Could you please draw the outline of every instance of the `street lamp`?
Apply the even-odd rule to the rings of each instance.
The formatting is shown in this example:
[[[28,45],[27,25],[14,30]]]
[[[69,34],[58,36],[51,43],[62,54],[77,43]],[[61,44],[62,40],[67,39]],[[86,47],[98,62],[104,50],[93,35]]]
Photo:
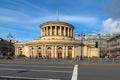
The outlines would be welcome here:
[[[102,41],[101,34],[98,34],[99,40],[98,44],[99,52],[100,57],[102,57],[103,56],[102,51]]]
[[[80,60],[83,60],[83,45],[84,47],[83,43],[85,34],[81,33],[80,37],[81,35],[81,53]]]

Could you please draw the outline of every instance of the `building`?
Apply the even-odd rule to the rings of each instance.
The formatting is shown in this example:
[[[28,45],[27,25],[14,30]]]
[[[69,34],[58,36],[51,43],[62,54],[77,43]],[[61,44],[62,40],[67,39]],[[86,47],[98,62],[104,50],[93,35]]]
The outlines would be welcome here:
[[[85,41],[89,43],[93,42],[91,43],[97,43],[96,47],[98,47],[99,51],[99,56],[103,56],[107,54],[107,40],[115,35],[111,34],[84,34],[85,36],[84,37],[84,41]],[[74,37],[75,40],[79,40],[80,42],[81,38],[81,34],[75,34]]]
[[[14,55],[14,49],[15,51],[14,47],[14,43],[13,43],[10,41],[5,40],[1,38],[0,39],[0,55],[6,56],[7,55],[9,54],[7,53],[11,53],[11,55]]]
[[[115,36],[111,38],[107,41],[108,45],[107,43],[108,49],[107,47],[108,55],[112,56],[110,57],[115,57],[120,56],[120,35],[116,35],[118,36]]]
[[[85,41],[74,40],[73,35],[74,26],[68,23],[59,21],[50,21],[52,22],[48,22],[41,24],[40,28],[41,30],[41,37],[37,39],[31,40],[33,41],[25,42],[27,43],[21,42],[15,43],[15,54],[16,56],[21,55],[25,55],[25,56],[33,58],[38,57],[55,58],[61,59],[62,58],[76,58],[77,56],[81,56],[81,58],[85,56],[90,57],[96,56],[96,57],[100,56],[98,54],[98,48],[95,47],[95,43],[91,42],[89,43]]]

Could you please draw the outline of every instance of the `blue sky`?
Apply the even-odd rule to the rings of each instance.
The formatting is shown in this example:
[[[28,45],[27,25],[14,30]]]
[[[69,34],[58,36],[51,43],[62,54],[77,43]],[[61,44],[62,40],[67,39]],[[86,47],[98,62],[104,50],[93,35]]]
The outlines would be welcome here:
[[[119,23],[119,20],[116,20],[112,18],[111,14],[107,14],[106,11],[108,12],[112,11],[110,10],[112,9],[105,6],[108,5],[112,4],[112,0],[71,0],[0,0],[0,37],[7,39],[6,38],[7,34],[11,33],[14,37],[16,40],[23,41],[27,41],[40,37],[40,30],[39,26],[43,23],[49,21],[55,21],[57,16],[57,8],[59,12],[59,20],[65,22],[67,22],[71,24],[75,27],[74,32],[74,34],[77,34],[82,32],[87,34],[88,33],[92,34],[97,33],[112,32],[114,31],[109,32],[109,26],[113,27],[112,28]],[[119,31],[120,30],[119,26],[117,26],[118,28],[117,30]],[[108,9],[109,11],[106,10]],[[116,32],[116,29],[115,30]]]

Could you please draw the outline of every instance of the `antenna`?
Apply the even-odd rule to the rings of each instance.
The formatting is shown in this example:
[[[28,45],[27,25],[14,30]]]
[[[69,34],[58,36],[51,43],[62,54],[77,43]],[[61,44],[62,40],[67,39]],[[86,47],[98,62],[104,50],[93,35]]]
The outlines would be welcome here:
[[[59,16],[58,7],[57,9],[57,16],[56,21],[59,21]]]

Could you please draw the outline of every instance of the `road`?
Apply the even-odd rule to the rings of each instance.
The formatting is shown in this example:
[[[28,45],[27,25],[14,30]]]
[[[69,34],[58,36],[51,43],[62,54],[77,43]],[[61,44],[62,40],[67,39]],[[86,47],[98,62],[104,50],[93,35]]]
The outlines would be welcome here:
[[[74,64],[49,64],[51,63],[47,64],[48,63],[42,64],[43,63],[37,64],[31,63],[27,64],[19,63],[2,63],[4,62],[0,63],[0,80],[120,80],[120,75],[119,77],[120,71],[120,65],[118,64],[78,64],[80,65]]]
[[[0,64],[0,77],[3,78],[17,78],[29,80],[29,79],[38,80],[70,80],[71,78],[74,66],[72,65],[59,65],[57,64],[58,65],[52,64],[44,64],[40,65],[39,63],[39,65],[35,65],[27,64],[28,65],[24,64],[18,64],[20,65],[16,64]]]
[[[107,64],[102,64],[98,65],[94,64],[90,65],[91,64],[87,65],[79,65],[79,72],[78,70],[79,74],[79,80],[120,80],[120,65],[118,64],[119,65],[115,64],[109,64],[111,65]]]

